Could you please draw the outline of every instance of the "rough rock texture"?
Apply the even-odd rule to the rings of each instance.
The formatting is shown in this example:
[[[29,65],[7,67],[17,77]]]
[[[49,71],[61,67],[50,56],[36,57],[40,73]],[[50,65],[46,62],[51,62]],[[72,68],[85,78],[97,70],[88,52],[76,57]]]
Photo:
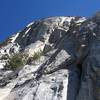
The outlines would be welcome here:
[[[99,56],[100,50],[100,13],[97,13],[97,14],[90,18],[86,19],[83,17],[53,17],[41,19],[41,20],[30,23],[23,31],[21,31],[14,35],[10,38],[4,43],[0,45],[0,59],[1,57],[0,64],[0,100],[100,100],[100,54]],[[43,50],[43,55],[39,58],[37,60],[33,61],[32,60],[30,64],[26,64],[22,69],[14,71],[8,70],[4,67],[6,60],[3,59],[3,55],[4,56],[8,54],[10,56],[15,53],[22,52],[26,53],[31,57],[34,53],[40,51],[38,50]]]

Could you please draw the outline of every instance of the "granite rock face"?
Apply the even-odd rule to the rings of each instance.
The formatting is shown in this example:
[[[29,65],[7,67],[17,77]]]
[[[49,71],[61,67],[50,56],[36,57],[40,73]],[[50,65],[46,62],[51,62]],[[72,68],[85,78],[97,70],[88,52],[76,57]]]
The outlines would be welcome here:
[[[100,13],[98,13],[92,17],[87,19],[83,17],[53,17],[41,19],[41,20],[30,23],[25,29],[12,36],[12,37],[7,40],[6,45],[2,44],[1,45],[0,52],[0,56],[1,60],[0,61],[2,66],[0,68],[0,100],[100,100],[100,57],[99,53],[100,47]],[[7,55],[11,56],[11,55],[19,52],[28,54],[29,56],[30,57],[40,50],[44,53],[37,59],[35,60],[30,60],[30,63],[28,63],[22,68],[15,71],[5,69],[4,63],[5,64],[6,63],[6,59],[3,59],[5,55]]]

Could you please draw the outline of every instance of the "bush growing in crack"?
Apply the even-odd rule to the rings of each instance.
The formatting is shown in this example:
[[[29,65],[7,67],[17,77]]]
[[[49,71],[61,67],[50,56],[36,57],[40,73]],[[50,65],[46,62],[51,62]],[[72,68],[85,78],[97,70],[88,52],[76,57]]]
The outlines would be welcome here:
[[[8,57],[8,60],[5,66],[5,69],[9,69],[14,71],[23,67],[27,62],[27,55],[19,53],[17,54],[15,54],[10,57]]]
[[[21,53],[18,53],[11,56],[8,56],[8,59],[5,66],[5,69],[7,69],[15,71],[19,69],[23,68],[23,66],[27,65],[25,64],[30,64],[31,62],[36,60],[40,58],[43,54],[43,51],[41,50],[37,52],[34,52],[34,55],[31,57],[29,57],[29,55]]]
[[[34,54],[32,56],[28,58],[27,63],[27,64],[31,64],[32,62],[37,60],[44,54],[42,50],[41,50],[37,52],[34,52]]]
[[[38,59],[43,55],[43,51],[41,50],[37,52],[34,52],[34,55],[32,57],[33,60],[37,60]]]

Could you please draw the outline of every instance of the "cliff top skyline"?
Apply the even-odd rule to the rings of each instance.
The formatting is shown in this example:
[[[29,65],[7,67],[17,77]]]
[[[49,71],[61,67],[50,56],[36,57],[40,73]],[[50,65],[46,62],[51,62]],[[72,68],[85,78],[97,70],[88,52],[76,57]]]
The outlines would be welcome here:
[[[100,10],[100,1],[98,0],[75,0],[77,1],[69,0],[11,0],[9,1],[5,0],[1,0],[0,3],[0,13],[1,11],[0,20],[0,41],[2,41],[10,35],[15,33],[24,28],[24,26],[25,26],[31,22],[31,21],[39,19],[46,17],[53,16],[85,16],[87,17],[92,15],[96,12]]]

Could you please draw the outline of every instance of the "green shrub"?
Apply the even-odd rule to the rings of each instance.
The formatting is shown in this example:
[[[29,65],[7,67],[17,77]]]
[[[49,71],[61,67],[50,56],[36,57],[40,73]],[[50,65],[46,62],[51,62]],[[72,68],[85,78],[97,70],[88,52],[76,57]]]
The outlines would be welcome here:
[[[25,56],[25,55],[18,53],[20,54],[16,54],[8,58],[8,60],[6,64],[5,68],[10,69],[14,71],[17,69],[18,69],[22,67],[26,64],[27,60]]]
[[[29,57],[30,56],[27,57],[26,55],[27,59],[26,64],[27,64],[31,65],[33,61],[37,60],[38,59],[44,54],[42,50],[41,50],[37,52],[33,52],[35,53],[33,55]]]
[[[14,71],[21,68],[26,64],[32,63],[31,62],[36,60],[40,58],[43,54],[43,51],[40,50],[40,51],[33,53],[35,54],[31,57],[27,56],[29,55],[18,53],[19,54],[15,54],[10,57],[8,57],[8,60],[5,66],[5,69],[9,69]]]
[[[41,50],[37,52],[34,52],[34,55],[32,57],[33,60],[37,60],[38,59],[43,55],[43,51]]]

